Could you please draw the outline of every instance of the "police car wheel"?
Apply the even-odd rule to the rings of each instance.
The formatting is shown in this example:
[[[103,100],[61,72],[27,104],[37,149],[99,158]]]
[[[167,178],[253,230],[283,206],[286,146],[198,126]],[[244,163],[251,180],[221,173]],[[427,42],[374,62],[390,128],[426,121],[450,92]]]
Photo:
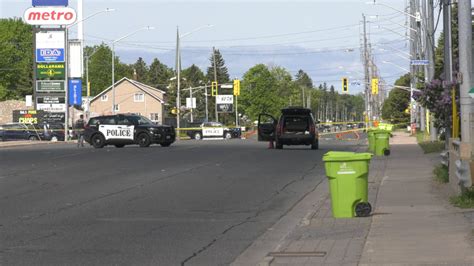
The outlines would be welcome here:
[[[163,147],[168,147],[172,144],[168,142],[169,143],[161,143],[160,145]]]
[[[92,137],[91,141],[94,148],[103,148],[105,145],[105,139],[102,135],[98,134],[97,134]]]
[[[138,137],[138,143],[140,147],[149,147],[151,143],[151,141],[149,135],[145,133],[141,133]]]
[[[114,146],[117,148],[122,148],[126,145],[122,144],[115,144]]]
[[[38,140],[38,138],[34,136],[31,136],[27,139],[30,141],[34,141]]]
[[[202,138],[201,133],[196,133],[195,132],[194,139],[198,140],[202,140],[200,139]]]
[[[225,139],[231,139],[232,138],[232,134],[229,132],[228,131],[225,135]]]

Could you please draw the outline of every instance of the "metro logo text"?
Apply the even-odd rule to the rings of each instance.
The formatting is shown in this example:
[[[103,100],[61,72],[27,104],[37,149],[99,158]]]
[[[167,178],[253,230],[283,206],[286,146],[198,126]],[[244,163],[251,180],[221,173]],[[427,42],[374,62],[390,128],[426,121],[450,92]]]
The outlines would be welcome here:
[[[75,22],[77,17],[74,9],[67,7],[34,7],[26,10],[24,14],[24,19],[26,23],[33,25],[67,25],[71,24]]]

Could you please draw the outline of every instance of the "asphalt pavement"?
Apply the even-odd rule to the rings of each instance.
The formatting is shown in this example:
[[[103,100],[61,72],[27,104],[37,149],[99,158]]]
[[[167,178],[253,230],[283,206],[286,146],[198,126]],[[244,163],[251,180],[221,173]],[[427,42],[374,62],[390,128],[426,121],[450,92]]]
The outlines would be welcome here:
[[[286,147],[282,150],[267,150],[267,143],[259,143],[253,140],[232,140],[228,141],[181,141],[167,148],[156,146],[145,148],[130,146],[120,149],[112,146],[103,149],[79,148],[72,144],[42,145],[0,148],[0,265],[228,265],[269,228],[292,209],[305,195],[313,190],[325,177],[321,157],[327,150],[354,150],[358,147],[347,142],[321,141],[319,150],[312,150],[304,146]]]

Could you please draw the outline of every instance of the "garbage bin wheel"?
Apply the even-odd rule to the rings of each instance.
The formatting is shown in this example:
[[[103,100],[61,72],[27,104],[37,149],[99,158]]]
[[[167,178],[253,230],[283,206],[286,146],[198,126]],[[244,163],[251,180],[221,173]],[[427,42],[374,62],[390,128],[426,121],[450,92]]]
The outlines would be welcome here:
[[[389,149],[385,149],[384,151],[384,155],[387,156],[391,155],[390,154],[390,150]]]
[[[355,212],[357,217],[368,217],[370,214],[372,210],[371,204],[367,202],[361,202],[357,204],[356,204],[355,208]]]

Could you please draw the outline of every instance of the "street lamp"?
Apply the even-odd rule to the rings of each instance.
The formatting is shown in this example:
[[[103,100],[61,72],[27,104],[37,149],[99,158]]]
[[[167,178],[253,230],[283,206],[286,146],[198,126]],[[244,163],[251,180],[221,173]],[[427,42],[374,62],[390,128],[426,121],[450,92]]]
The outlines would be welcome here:
[[[97,15],[102,13],[106,13],[115,11],[115,9],[111,8],[106,8],[106,9],[96,12],[88,16],[81,20],[75,22],[67,26],[68,29],[72,27],[77,24],[89,19]]]
[[[411,58],[403,55],[401,55],[397,53],[392,53],[395,55],[406,60],[411,60]],[[380,51],[384,51],[388,52],[388,50],[381,48],[377,49]]]
[[[414,39],[410,37],[404,35],[389,28],[379,25],[376,26],[379,28],[384,29],[394,33],[403,37],[409,40],[414,42]]]
[[[90,95],[89,76],[89,61],[90,57],[95,54],[98,50],[99,49],[95,49],[91,54],[87,55],[85,55],[86,65],[86,84],[87,102],[87,107],[86,116],[86,120],[88,120],[90,113]]]
[[[176,61],[177,83],[177,89],[176,106],[177,110],[176,119],[176,124],[179,131],[180,125],[180,85],[181,79],[180,81],[181,62],[180,41],[180,39],[190,35],[205,28],[209,28],[214,26],[209,24],[208,25],[204,25],[197,28],[191,31],[181,35],[179,33],[179,28],[177,28],[177,32],[176,51]],[[179,140],[180,139],[179,134],[178,133],[177,139]]]
[[[115,60],[115,43],[116,43],[140,31],[145,30],[152,30],[155,28],[150,26],[146,26],[136,30],[113,41],[112,41],[111,45],[112,43],[112,113],[115,114],[115,67],[114,58]]]
[[[386,64],[390,64],[394,66],[407,72],[409,72],[411,71],[406,68],[399,66],[399,65],[392,62],[386,61],[382,61],[382,63]]]
[[[103,13],[106,13],[115,11],[115,9],[111,8],[106,8],[106,9],[99,11],[96,12],[88,16],[81,20],[77,21],[76,22],[72,24],[67,26],[67,30],[68,29],[79,23],[81,23],[91,18]],[[82,57],[83,59],[84,50],[84,46],[83,39],[84,38],[80,37],[81,47],[80,45],[81,53],[81,76],[83,73],[83,69],[84,67]]]
[[[409,13],[402,10],[400,10],[384,3],[376,2],[376,0],[372,1],[374,2],[366,2],[366,4],[379,5],[390,8],[391,9],[409,16],[415,19],[416,19],[417,22],[420,22],[421,20],[421,16],[419,12],[414,13],[417,15],[413,15]]]

